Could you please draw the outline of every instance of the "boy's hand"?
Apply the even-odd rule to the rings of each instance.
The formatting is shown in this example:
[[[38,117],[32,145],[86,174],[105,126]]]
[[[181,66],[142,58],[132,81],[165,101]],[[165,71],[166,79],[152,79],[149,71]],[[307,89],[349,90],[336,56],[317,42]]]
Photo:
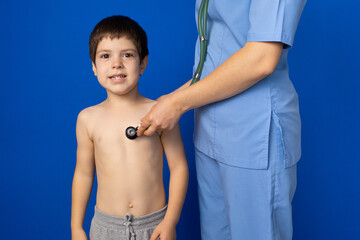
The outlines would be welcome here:
[[[159,240],[157,239],[164,240],[176,240],[176,225],[163,221],[155,228],[155,229],[150,239],[151,240]]]
[[[82,229],[74,229],[76,230],[72,230],[72,240],[87,240],[87,236],[84,230]]]

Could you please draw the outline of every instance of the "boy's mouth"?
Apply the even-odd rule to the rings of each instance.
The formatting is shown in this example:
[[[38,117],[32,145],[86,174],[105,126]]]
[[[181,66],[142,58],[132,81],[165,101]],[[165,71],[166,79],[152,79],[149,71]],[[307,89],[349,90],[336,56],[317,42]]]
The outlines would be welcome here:
[[[109,78],[114,80],[126,78],[126,75],[124,74],[115,74],[117,75],[113,75],[109,77]]]

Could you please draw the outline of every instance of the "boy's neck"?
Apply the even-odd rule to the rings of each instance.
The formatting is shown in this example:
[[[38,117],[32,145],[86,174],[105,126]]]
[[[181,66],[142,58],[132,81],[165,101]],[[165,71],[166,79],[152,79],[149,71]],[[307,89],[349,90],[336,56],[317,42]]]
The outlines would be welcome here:
[[[124,95],[117,95],[113,93],[108,92],[107,94],[107,98],[105,101],[106,104],[111,107],[124,107],[135,104],[140,100],[141,96],[138,92],[137,89],[136,91],[132,91]]]

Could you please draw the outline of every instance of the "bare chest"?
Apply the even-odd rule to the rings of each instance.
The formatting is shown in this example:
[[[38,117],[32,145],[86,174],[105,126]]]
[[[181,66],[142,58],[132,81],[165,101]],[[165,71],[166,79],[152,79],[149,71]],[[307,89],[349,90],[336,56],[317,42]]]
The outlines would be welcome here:
[[[133,140],[127,139],[125,132],[126,128],[130,126],[136,126],[137,122],[140,117],[121,117],[116,115],[114,116],[106,116],[100,117],[94,126],[93,131],[93,137],[95,156],[97,161],[117,163],[121,164],[128,161],[134,162],[147,160],[148,162],[155,161],[158,159],[162,159],[163,150],[159,136],[156,134],[150,137],[142,136]]]

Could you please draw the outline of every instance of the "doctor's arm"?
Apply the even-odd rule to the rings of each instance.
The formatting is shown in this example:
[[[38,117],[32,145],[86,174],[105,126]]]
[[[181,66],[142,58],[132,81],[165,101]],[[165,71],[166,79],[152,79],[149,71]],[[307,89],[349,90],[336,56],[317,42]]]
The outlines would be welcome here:
[[[281,55],[283,47],[283,43],[277,42],[247,42],[244,47],[236,52],[212,72],[207,76],[197,83],[187,87],[182,86],[181,88],[172,93],[167,95],[159,100],[153,107],[145,117],[141,119],[142,124],[137,132],[140,137],[143,134],[149,136],[157,131],[159,133],[163,131],[172,129],[178,121],[182,114],[189,110],[196,108],[215,102],[229,98],[242,92],[249,88],[273,72],[277,65]]]

